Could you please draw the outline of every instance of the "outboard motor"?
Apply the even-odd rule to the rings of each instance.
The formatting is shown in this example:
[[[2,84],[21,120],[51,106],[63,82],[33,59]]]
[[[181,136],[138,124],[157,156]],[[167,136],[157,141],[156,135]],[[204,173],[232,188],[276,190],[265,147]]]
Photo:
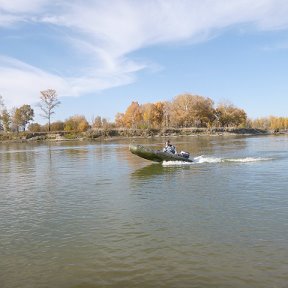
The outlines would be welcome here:
[[[190,153],[189,152],[181,151],[179,154],[183,157],[188,159],[190,157]]]

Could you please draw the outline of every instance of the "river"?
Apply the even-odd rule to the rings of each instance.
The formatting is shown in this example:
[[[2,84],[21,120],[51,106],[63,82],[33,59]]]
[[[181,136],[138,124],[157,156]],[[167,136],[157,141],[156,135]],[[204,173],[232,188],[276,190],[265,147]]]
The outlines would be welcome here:
[[[195,161],[189,164],[170,162],[155,164],[131,154],[128,149],[129,140],[115,140],[91,143],[77,142],[68,142],[45,144],[0,144],[0,288],[36,288],[49,287],[53,288],[144,287],[169,287],[238,288],[251,287],[255,288],[288,287],[288,136],[268,136],[246,137],[239,136],[189,137],[170,138],[179,150],[189,151]],[[165,138],[135,139],[135,142],[157,149],[164,145]]]

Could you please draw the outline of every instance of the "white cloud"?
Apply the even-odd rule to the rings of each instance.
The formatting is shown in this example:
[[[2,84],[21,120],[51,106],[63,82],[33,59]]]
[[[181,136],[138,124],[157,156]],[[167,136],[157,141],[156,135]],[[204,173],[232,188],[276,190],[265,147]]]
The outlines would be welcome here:
[[[39,12],[39,10],[43,8],[45,5],[49,3],[49,1],[47,0],[12,0],[14,1],[8,0],[0,0],[0,9],[6,12],[7,13],[28,13]]]
[[[12,15],[6,15],[0,14],[0,28],[3,27],[8,27],[14,23],[17,23],[20,19],[19,17]]]
[[[67,82],[59,77],[21,62],[11,58],[4,57],[0,57],[0,94],[5,98],[5,103],[9,106],[13,106],[35,102],[36,99],[39,98],[40,91],[43,90],[56,87],[58,91],[64,92],[70,89]]]
[[[155,44],[190,39],[194,37],[198,37],[203,33],[209,36],[209,33],[205,33],[237,24],[247,23],[251,23],[262,29],[277,29],[287,27],[288,21],[287,14],[288,6],[288,2],[284,0],[254,0],[256,1],[244,0],[230,1],[224,0],[220,1],[208,0],[195,1],[187,0],[169,0],[137,1],[129,0],[115,1],[90,1],[90,5],[84,5],[77,0],[66,6],[66,11],[65,13],[51,19],[52,23],[75,29],[89,40],[106,49],[115,56],[120,56],[144,47]],[[48,17],[44,20],[48,21]]]
[[[113,73],[102,73],[100,74],[88,71],[83,77],[63,77],[45,71],[14,59],[2,56],[0,59],[0,93],[4,98],[6,103],[9,107],[19,105],[30,103],[36,103],[39,99],[40,91],[51,88],[56,90],[59,96],[63,97],[68,96],[77,96],[94,91],[98,91],[121,85],[128,84],[134,81],[133,73],[142,68],[132,63],[121,66],[121,70],[114,70]],[[125,65],[125,70],[123,70]]]
[[[12,58],[4,57],[0,58],[0,94],[7,95],[10,103],[14,105],[28,101],[35,102],[38,98],[40,89],[55,88],[60,96],[78,96],[82,94],[117,86],[133,82],[135,73],[147,67],[148,64],[135,62],[130,59],[130,53],[151,45],[180,41],[205,41],[223,28],[239,24],[251,24],[261,30],[286,29],[288,25],[288,2],[284,0],[237,0],[233,1],[221,0],[149,0],[145,1],[125,0],[89,0],[85,1],[77,0],[72,1],[68,0],[57,1],[41,0],[0,0],[0,29],[23,21],[37,25],[58,27],[55,31],[67,42],[67,51],[72,51],[70,45],[84,58],[89,59],[81,66],[75,66],[74,77],[56,75],[44,69],[37,68]]]
[[[0,27],[6,27],[23,22],[28,22],[32,20],[32,15],[41,13],[45,13],[45,8],[49,2],[49,0],[0,0]]]

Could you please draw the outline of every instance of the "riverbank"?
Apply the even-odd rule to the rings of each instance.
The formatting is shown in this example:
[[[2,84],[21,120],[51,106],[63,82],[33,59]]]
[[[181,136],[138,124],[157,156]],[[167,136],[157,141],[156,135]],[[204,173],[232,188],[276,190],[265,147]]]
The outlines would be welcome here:
[[[116,129],[91,129],[85,132],[72,132],[68,131],[46,132],[32,132],[6,133],[4,132],[0,133],[0,142],[33,142],[56,141],[73,141],[77,140],[84,141],[111,140],[109,139],[144,137],[165,137],[188,136],[199,136],[203,135],[207,136],[242,135],[268,135],[273,133],[269,131],[260,129],[244,128],[213,128],[209,129],[205,128],[176,128],[154,129],[125,129],[118,128]]]

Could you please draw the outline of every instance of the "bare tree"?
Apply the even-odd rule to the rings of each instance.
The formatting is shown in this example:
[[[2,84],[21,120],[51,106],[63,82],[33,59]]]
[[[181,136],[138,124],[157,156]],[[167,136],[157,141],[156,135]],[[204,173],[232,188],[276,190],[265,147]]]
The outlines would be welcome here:
[[[54,110],[61,102],[58,100],[56,90],[50,89],[44,91],[40,91],[41,95],[40,97],[41,101],[38,105],[38,108],[39,106],[43,113],[44,114],[41,114],[42,117],[48,120],[48,131],[50,131],[51,117],[55,112]]]

